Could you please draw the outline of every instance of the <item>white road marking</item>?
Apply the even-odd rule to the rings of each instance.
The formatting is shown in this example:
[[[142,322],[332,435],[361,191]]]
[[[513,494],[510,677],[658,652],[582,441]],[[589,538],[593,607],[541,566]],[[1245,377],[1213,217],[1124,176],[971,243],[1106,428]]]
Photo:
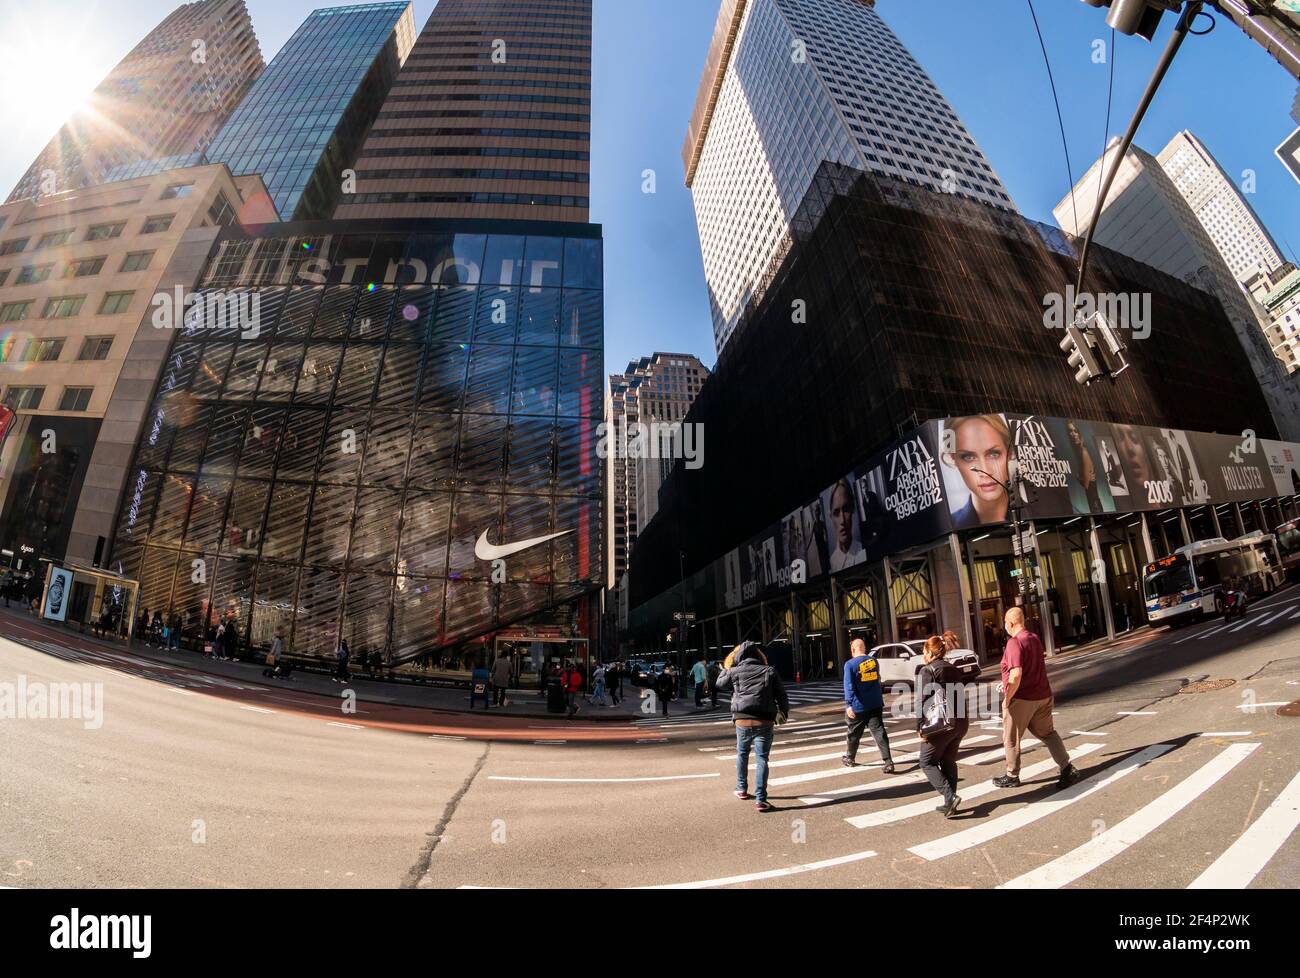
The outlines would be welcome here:
[[[247,705],[242,705],[238,708],[242,710],[264,714],[274,714],[276,711],[266,709]]]
[[[171,691],[183,695],[192,696],[199,695],[192,691],[169,685],[166,688]]]
[[[1255,622],[1256,626],[1262,626],[1270,623],[1280,618],[1292,610],[1290,606],[1281,611],[1262,619],[1257,619]]]
[[[1202,732],[1196,735],[1201,738],[1220,737],[1230,738],[1235,737],[1245,737],[1253,735],[1251,731],[1229,731],[1225,732]]]
[[[768,767],[782,767],[838,759],[843,756],[843,750],[832,753],[770,761]],[[920,736],[907,739],[891,741],[890,746],[895,747],[905,746],[922,742]],[[859,751],[878,751],[877,746],[873,743],[860,745]],[[717,755],[717,759],[723,761],[733,761],[737,758],[737,754],[733,753],[728,755]],[[814,745],[813,747],[797,748],[790,749],[790,752],[817,749],[827,745]],[[751,761],[756,763],[756,753],[750,753]],[[782,753],[774,749],[771,754]]]
[[[1285,706],[1290,704],[1285,701],[1275,701],[1273,702],[1268,702],[1249,704],[1243,704],[1236,707],[1239,710],[1246,711],[1258,709]]]
[[[429,735],[430,739],[434,739],[450,741],[464,741],[467,739],[463,736],[443,735]]]
[[[1023,808],[945,837],[911,847],[907,850],[929,862],[964,851],[1015,831],[1064,809],[1073,803],[1101,790],[1173,749],[1174,745],[1163,743],[1150,746],[1120,762],[1103,774],[1080,782],[1046,799],[1026,804]]]
[[[722,776],[718,771],[713,773],[670,776],[642,777],[628,778],[557,778],[535,777],[489,776],[489,780],[515,782],[544,783],[631,783],[673,781],[718,778]]]
[[[801,874],[856,862],[874,857],[878,854],[872,850],[815,862],[777,869],[710,880],[645,887],[641,889],[692,889],[713,888]]]
[[[1107,736],[1107,733],[1103,731],[1095,731],[1073,730],[1069,732],[1071,735],[1088,736]]]
[[[1153,716],[1158,715],[1157,711],[1117,711],[1117,716]]]
[[[1300,776],[1298,774],[1256,821],[1195,880],[1189,885],[1188,889],[1243,889],[1254,879],[1300,824]]]
[[[1300,610],[1298,610],[1290,616],[1291,620],[1296,620],[1294,619],[1300,618]]]
[[[1125,819],[1084,844],[1036,869],[1004,883],[998,888],[1017,889],[1057,889],[1085,876],[1137,843],[1184,809],[1217,783],[1261,745],[1255,743],[1231,745],[1185,779]]]
[[[362,725],[352,724],[335,721],[327,721],[327,725],[354,730],[362,730],[367,729]]]
[[[937,794],[916,802],[862,815],[844,818],[848,823],[860,829],[889,824],[911,818],[933,813]],[[1000,791],[991,780],[961,788],[958,792],[964,802]],[[1027,779],[1056,768],[1056,762],[1050,758],[1023,769],[1021,777]],[[1088,742],[1070,751],[1071,761],[1105,747],[1104,743]]]

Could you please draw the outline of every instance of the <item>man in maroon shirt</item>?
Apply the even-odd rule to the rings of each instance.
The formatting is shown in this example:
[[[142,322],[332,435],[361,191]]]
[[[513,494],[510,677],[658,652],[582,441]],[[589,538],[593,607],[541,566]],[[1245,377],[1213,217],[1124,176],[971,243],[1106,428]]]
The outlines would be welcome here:
[[[1043,742],[1060,768],[1058,787],[1065,788],[1077,780],[1078,774],[1059,735],[1055,730],[1052,717],[1054,701],[1046,670],[1043,648],[1039,637],[1026,628],[1023,608],[1013,607],[1006,612],[1004,623],[1009,638],[1001,663],[1002,681],[998,689],[1003,695],[1003,724],[1007,774],[992,781],[999,788],[1019,787],[1021,740],[1026,730]]]

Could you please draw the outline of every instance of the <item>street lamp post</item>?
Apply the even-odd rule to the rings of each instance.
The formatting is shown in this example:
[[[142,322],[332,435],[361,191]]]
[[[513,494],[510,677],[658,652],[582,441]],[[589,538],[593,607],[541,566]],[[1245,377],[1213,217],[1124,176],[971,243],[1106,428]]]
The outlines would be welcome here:
[[[1013,457],[1008,463],[1009,481],[1004,482],[986,471],[976,468],[970,470],[992,480],[1007,491],[1013,530],[1013,552],[1018,579],[1018,588],[1022,597],[1028,600],[1030,586],[1025,573],[1021,512],[1023,504],[1020,493],[1021,479],[1019,464]]]

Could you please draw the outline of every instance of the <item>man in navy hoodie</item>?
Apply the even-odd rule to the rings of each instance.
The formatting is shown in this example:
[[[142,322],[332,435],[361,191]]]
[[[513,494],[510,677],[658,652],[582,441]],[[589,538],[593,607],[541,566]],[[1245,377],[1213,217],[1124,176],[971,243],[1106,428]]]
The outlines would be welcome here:
[[[883,721],[884,703],[878,663],[876,659],[868,654],[865,642],[856,638],[851,645],[853,656],[846,664],[844,670],[844,697],[846,705],[847,750],[841,761],[847,767],[855,767],[857,750],[864,730],[869,727],[884,762],[883,773],[892,774],[894,770],[887,732]]]

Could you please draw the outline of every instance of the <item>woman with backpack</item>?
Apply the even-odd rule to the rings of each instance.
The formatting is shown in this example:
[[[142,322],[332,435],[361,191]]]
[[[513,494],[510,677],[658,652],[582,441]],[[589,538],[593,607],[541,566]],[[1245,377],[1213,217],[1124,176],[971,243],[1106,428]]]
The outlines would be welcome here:
[[[951,818],[956,814],[961,800],[956,791],[958,780],[957,754],[969,726],[966,708],[965,692],[960,671],[945,659],[951,643],[955,647],[955,636],[950,644],[938,637],[932,636],[923,644],[924,665],[917,675],[916,690],[921,699],[917,722],[918,732],[924,741],[919,753],[918,766],[944,801],[937,809],[946,818]]]
[[[779,675],[769,664],[757,643],[747,642],[736,648],[727,658],[727,667],[720,673],[716,685],[717,690],[731,693],[731,707],[737,740],[736,769],[737,780],[735,795],[742,800],[756,799],[756,809],[761,813],[773,811],[774,807],[767,801],[768,758],[771,751],[775,726],[784,722],[790,711],[789,700]],[[752,797],[748,791],[748,768],[751,749],[756,755],[756,780],[755,793]]]

